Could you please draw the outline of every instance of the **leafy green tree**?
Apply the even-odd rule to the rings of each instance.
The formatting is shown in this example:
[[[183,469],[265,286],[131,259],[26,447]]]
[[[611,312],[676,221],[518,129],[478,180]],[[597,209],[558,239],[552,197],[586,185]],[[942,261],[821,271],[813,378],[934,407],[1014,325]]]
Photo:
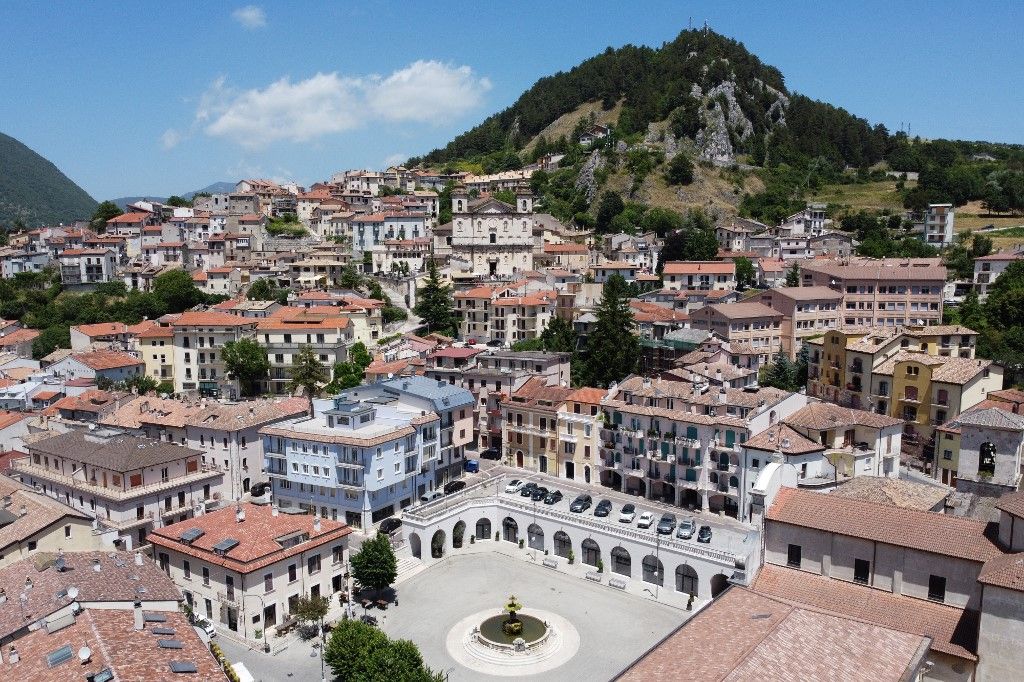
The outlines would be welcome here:
[[[187,200],[180,196],[176,195],[172,195],[164,202],[167,206],[178,207],[192,207],[192,201]]]
[[[190,275],[185,270],[172,270],[159,275],[154,279],[152,292],[163,304],[167,313],[177,313],[182,312],[206,301],[206,296],[195,285]]]
[[[794,262],[786,272],[785,279],[785,285],[788,287],[795,287],[800,286],[800,268],[798,263]]]
[[[106,222],[124,213],[114,202],[108,200],[100,203],[97,207],[90,221],[90,226],[95,230],[99,232],[106,231]]]
[[[302,388],[311,401],[320,391],[320,383],[324,381],[327,374],[325,366],[318,358],[311,346],[304,345],[297,356],[293,361],[290,373],[291,377],[289,387],[292,392]]]
[[[33,358],[39,360],[59,348],[71,348],[70,337],[70,325],[66,324],[56,324],[45,329],[33,340],[32,349]]]
[[[291,611],[300,621],[321,624],[329,611],[330,599],[324,596],[303,595],[299,597]]]
[[[336,363],[333,369],[333,379],[331,383],[325,387],[325,391],[332,395],[348,388],[352,388],[362,384],[364,377],[364,372],[363,368],[352,362],[345,362],[343,363]]]
[[[639,338],[633,333],[634,319],[628,300],[625,280],[620,275],[612,275],[605,284],[601,300],[596,311],[597,320],[588,336],[585,349],[580,358],[583,362],[573,362],[573,368],[578,368],[578,384],[599,387],[607,387],[613,382],[620,381],[635,370],[640,354]]]
[[[641,230],[645,232],[652,232],[656,233],[658,237],[664,237],[669,233],[683,228],[683,216],[677,212],[663,207],[652,207],[645,212],[640,222]]]
[[[658,273],[662,271],[665,262],[684,260],[713,260],[717,258],[719,246],[714,230],[714,226],[709,216],[700,208],[689,210],[683,218],[682,228],[667,235],[658,266]]]
[[[457,336],[458,322],[454,310],[454,304],[450,287],[441,281],[435,263],[431,260],[428,266],[428,276],[424,286],[418,293],[418,300],[414,310],[428,327],[429,331],[452,337]]]
[[[382,590],[392,585],[397,576],[397,560],[389,538],[385,535],[378,535],[363,542],[359,551],[351,556],[350,561],[353,576],[359,584],[372,590]]]
[[[273,281],[269,278],[260,278],[251,284],[247,292],[247,300],[273,301],[278,298],[279,289]]]
[[[355,619],[343,619],[334,626],[329,640],[324,650],[324,661],[331,668],[337,680],[365,680],[369,682],[374,680],[373,674],[375,670],[371,663],[373,652],[379,649],[387,647],[389,642],[387,636],[377,628]],[[378,679],[389,679],[385,676]]]
[[[123,280],[114,280],[112,281],[104,282],[97,285],[95,289],[96,294],[113,297],[118,297],[127,296],[128,292],[127,286]]]
[[[975,331],[983,331],[986,325],[985,312],[980,303],[977,291],[972,288],[967,293],[961,305],[955,309],[957,311],[959,324],[967,327]]]
[[[751,260],[741,256],[734,259],[736,272],[737,288],[742,291],[758,283],[755,269]]]
[[[692,183],[694,179],[694,171],[692,163],[686,155],[680,152],[675,155],[668,165],[666,172],[666,179],[669,185],[688,185]]]
[[[995,329],[1006,330],[1012,327],[1024,327],[1024,261],[1015,261],[1008,266],[989,288],[984,308],[988,324]]]
[[[134,391],[139,395],[144,395],[157,389],[158,383],[155,379],[145,374],[136,374],[122,382],[123,389],[127,391]]]
[[[598,207],[596,218],[595,227],[598,233],[606,233],[610,231],[613,219],[625,210],[625,204],[621,196],[616,192],[607,189],[602,195]]]
[[[373,359],[363,342],[360,341],[353,344],[349,350],[349,360],[364,370],[372,363]]]
[[[244,338],[237,341],[231,341],[225,344],[222,354],[228,372],[240,382],[242,394],[248,396],[254,395],[257,391],[259,382],[269,374],[270,364],[265,348],[254,340]]]
[[[344,267],[339,282],[340,286],[345,289],[357,290],[362,286],[364,281],[362,276],[356,268],[350,263]]]
[[[496,199],[513,206],[517,205],[515,193],[511,190],[500,190],[491,195]]]

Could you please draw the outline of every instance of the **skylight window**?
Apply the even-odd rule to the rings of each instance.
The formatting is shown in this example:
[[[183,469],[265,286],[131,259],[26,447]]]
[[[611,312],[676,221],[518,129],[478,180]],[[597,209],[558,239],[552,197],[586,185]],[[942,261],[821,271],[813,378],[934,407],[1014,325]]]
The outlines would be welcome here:
[[[48,667],[54,667],[73,658],[73,650],[71,645],[67,645],[50,653],[46,657]]]
[[[214,552],[221,556],[225,555],[238,545],[240,541],[233,538],[227,538],[215,544],[213,548]]]
[[[172,639],[161,639],[157,641],[159,647],[165,649],[183,649],[183,645],[180,640]]]
[[[194,663],[183,661],[170,661],[170,670],[174,673],[196,673],[197,669]]]

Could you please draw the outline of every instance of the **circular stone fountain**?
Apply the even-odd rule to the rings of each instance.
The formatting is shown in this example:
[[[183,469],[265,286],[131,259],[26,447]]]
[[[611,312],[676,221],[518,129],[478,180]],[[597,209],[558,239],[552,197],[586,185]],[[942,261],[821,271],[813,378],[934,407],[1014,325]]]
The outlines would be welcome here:
[[[471,615],[458,622],[449,632],[446,643],[448,651],[458,663],[478,672],[499,676],[519,676],[544,672],[562,665],[575,655],[580,645],[579,634],[568,620],[549,612],[532,609],[527,610],[513,597],[509,598],[500,614],[494,609]]]

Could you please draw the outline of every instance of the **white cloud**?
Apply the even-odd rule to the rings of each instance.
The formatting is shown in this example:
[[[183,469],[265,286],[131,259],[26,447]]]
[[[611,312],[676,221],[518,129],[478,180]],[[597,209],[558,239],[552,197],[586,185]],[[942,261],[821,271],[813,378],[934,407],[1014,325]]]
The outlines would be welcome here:
[[[276,141],[305,142],[375,122],[410,122],[442,124],[480,105],[491,84],[487,78],[476,76],[470,67],[449,65],[434,61],[418,61],[387,76],[346,77],[335,73],[318,73],[312,77],[294,82],[285,77],[263,88],[240,90],[230,87],[223,77],[216,80],[200,97],[192,127],[202,128],[207,135],[226,138],[250,148],[262,147]]]
[[[263,9],[254,5],[249,5],[235,10],[230,16],[244,28],[248,30],[255,30],[266,26],[266,15]]]
[[[161,142],[164,149],[168,150],[173,148],[181,142],[183,138],[182,134],[178,130],[172,129],[168,129],[161,135]]]
[[[381,167],[385,168],[398,165],[402,163],[410,157],[410,154],[400,153],[395,153],[386,157],[382,162]]]

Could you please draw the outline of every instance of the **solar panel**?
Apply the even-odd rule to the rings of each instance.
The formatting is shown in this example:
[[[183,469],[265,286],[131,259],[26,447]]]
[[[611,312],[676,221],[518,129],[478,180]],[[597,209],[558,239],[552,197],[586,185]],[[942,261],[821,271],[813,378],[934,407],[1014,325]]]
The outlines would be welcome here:
[[[153,634],[158,635],[175,635],[175,628],[157,627],[152,630]]]
[[[227,554],[228,552],[239,544],[239,540],[232,538],[227,538],[214,545],[213,550],[218,554]]]
[[[50,653],[46,657],[48,666],[53,667],[73,658],[73,651],[71,645],[67,645]]]
[[[170,661],[170,670],[174,673],[196,673],[197,669],[194,663],[182,661]]]
[[[158,642],[158,647],[166,649],[182,649],[183,645],[181,641],[173,639],[159,639]]]
[[[199,538],[206,534],[204,530],[194,527],[183,532],[179,537],[180,541],[187,544],[190,544]]]
[[[144,613],[144,622],[166,622],[166,617],[164,614],[156,613]]]

